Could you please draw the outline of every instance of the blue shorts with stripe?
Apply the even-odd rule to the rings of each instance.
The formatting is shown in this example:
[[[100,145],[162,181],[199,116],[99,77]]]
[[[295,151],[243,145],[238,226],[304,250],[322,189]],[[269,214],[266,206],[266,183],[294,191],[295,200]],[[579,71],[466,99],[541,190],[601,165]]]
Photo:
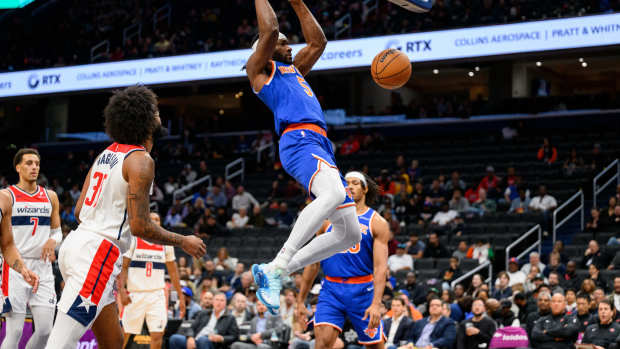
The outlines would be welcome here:
[[[371,305],[374,294],[373,282],[354,284],[340,283],[323,280],[314,318],[313,321],[315,327],[325,325],[335,327],[341,332],[347,317],[350,320],[358,336],[358,340],[360,344],[373,344],[381,342],[385,337],[383,334],[383,321],[380,322],[379,328],[373,329],[368,328],[370,318],[363,320],[366,309]]]
[[[330,140],[326,137],[316,132],[306,129],[299,129],[286,132],[281,136],[279,143],[279,153],[282,164],[285,171],[303,185],[311,197],[313,197],[311,191],[312,181],[316,173],[320,170],[322,166],[328,166],[337,169],[335,158]],[[342,205],[354,204],[354,201],[347,195]],[[345,189],[347,186],[346,182],[342,174],[340,176]]]

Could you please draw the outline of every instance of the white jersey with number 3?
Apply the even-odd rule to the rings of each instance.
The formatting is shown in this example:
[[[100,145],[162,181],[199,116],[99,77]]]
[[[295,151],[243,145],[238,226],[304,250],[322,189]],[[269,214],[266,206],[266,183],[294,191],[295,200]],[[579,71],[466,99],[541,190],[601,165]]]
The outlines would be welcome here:
[[[80,222],[79,229],[84,229],[100,235],[117,244],[123,253],[128,249],[131,242],[131,236],[127,219],[127,196],[128,184],[123,175],[123,163],[129,154],[136,151],[145,151],[144,147],[124,144],[113,143],[97,157],[90,171],[90,185],[87,191],[79,216]]]

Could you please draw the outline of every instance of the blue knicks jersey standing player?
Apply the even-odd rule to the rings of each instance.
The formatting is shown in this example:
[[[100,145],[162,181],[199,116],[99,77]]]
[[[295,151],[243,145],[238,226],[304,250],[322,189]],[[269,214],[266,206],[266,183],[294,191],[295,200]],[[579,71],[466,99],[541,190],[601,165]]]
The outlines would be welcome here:
[[[252,271],[259,288],[257,295],[273,314],[278,312],[282,277],[357,244],[361,238],[353,201],[345,189],[346,183],[337,168],[331,143],[326,136],[326,126],[321,108],[315,94],[304,78],[321,55],[326,45],[326,39],[321,28],[302,0],[289,0],[300,21],[303,34],[307,45],[299,51],[293,59],[290,47],[285,36],[279,32],[278,22],[275,13],[267,0],[255,0],[259,35],[253,44],[253,52],[246,64],[247,74],[254,92],[274,113],[276,131],[280,137],[279,146],[280,159],[285,170],[306,188],[313,201],[300,214],[288,239],[273,261],[267,264],[252,266]],[[333,230],[314,239],[304,246],[321,226],[325,219],[329,219],[333,226]]]
[[[390,235],[388,223],[376,211],[369,207],[378,195],[378,187],[369,177],[359,172],[348,172],[346,179],[355,201],[359,228],[363,234],[361,242],[325,260],[320,263],[325,275],[313,321],[316,340],[316,349],[331,349],[343,327],[346,317],[350,320],[358,335],[358,343],[377,349],[383,349],[385,337],[381,320],[380,306],[386,282],[388,251],[387,245]],[[319,264],[316,263],[305,268],[298,298],[297,311],[297,321],[306,321],[304,302],[319,270]],[[329,233],[333,227],[327,221],[321,231]]]

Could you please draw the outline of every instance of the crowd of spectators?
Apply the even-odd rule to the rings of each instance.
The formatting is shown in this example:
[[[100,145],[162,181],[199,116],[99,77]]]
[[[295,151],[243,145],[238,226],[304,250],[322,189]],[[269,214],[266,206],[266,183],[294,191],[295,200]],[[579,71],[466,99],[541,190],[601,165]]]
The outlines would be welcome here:
[[[252,3],[238,0],[211,2],[207,5],[186,0],[170,2],[155,0],[145,2],[73,1],[68,0],[41,7],[34,10],[26,9],[7,14],[0,24],[9,35],[0,39],[3,47],[8,47],[7,54],[0,56],[0,70],[13,70],[90,63],[90,48],[104,40],[110,40],[110,49],[99,60],[111,61],[233,49],[249,47],[249,42],[256,32],[256,18]],[[386,1],[378,1],[376,10],[368,11],[363,1],[325,1],[307,2],[309,6],[330,40],[341,27],[337,26],[336,21],[348,13],[351,17],[351,25],[338,38],[360,37],[424,31],[461,27],[506,23],[618,11],[620,7],[619,0],[603,1],[570,0],[545,2],[490,0],[479,1],[467,0],[438,0],[429,14],[414,14]],[[278,16],[281,32],[286,33],[293,44],[302,41],[298,21],[288,1],[271,1]],[[124,41],[123,30],[133,24],[141,24],[141,34]],[[170,6],[170,18],[162,17],[168,10],[162,11],[154,24],[154,13],[164,5]]]

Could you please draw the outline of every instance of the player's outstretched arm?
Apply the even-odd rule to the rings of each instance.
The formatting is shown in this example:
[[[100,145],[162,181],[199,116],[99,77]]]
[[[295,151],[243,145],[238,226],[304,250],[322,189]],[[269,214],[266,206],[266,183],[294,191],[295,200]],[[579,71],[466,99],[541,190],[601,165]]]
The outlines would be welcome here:
[[[303,76],[309,73],[315,63],[321,56],[327,44],[327,40],[321,27],[311,12],[302,0],[289,0],[300,21],[302,32],[307,45],[298,52],[294,59],[294,64]]]
[[[206,252],[206,247],[200,238],[193,236],[185,236],[165,230],[157,224],[152,221],[150,217],[150,205],[149,191],[154,178],[154,161],[147,152],[132,152],[123,163],[123,174],[128,183],[127,198],[127,211],[130,227],[132,234],[153,243],[180,247],[189,254],[195,257],[202,257]]]
[[[37,292],[39,281],[39,277],[33,272],[26,268],[18,250],[17,249],[14,242],[11,222],[12,210],[12,199],[4,191],[0,191],[0,213],[1,217],[0,228],[0,248],[6,263],[13,269],[21,274],[26,282],[33,287],[33,293]]]
[[[373,265],[374,291],[373,300],[369,308],[366,310],[364,318],[370,317],[369,328],[378,328],[381,318],[380,307],[386,283],[387,273],[388,245],[390,234],[389,225],[385,219],[376,213],[371,222],[372,231],[374,235],[373,252]]]
[[[268,0],[256,0],[255,3],[258,25],[259,37],[256,50],[249,58],[246,64],[246,72],[249,78],[251,84],[254,91],[259,92],[267,81],[269,77],[265,72],[265,68],[273,56],[278,39],[279,33],[278,21],[275,13]]]

